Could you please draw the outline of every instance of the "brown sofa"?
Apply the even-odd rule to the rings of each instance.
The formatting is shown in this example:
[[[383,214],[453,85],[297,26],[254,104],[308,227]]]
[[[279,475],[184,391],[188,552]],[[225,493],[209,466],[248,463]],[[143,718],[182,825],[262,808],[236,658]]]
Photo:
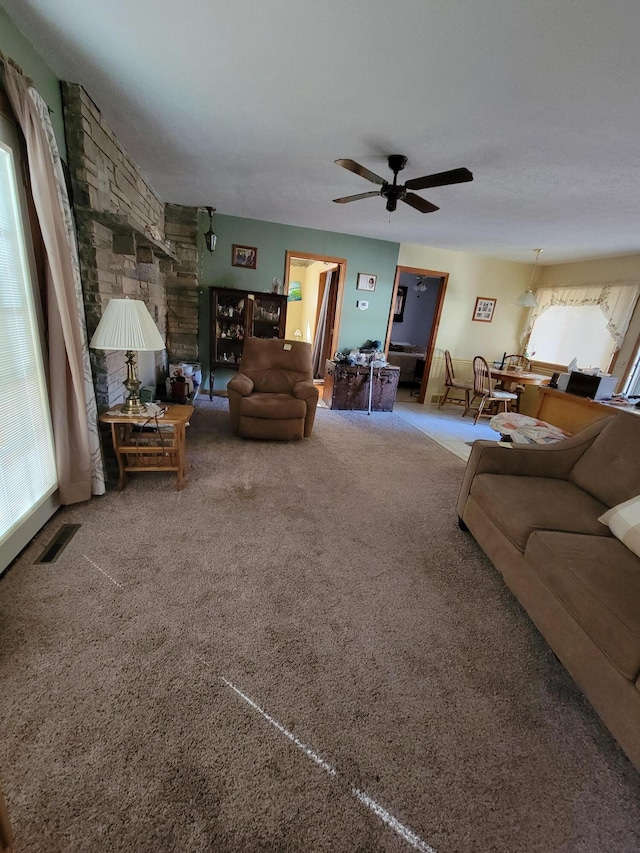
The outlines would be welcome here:
[[[510,448],[488,441],[475,441],[467,466],[457,506],[461,527],[468,528],[636,768],[640,770],[640,558],[613,536],[608,526],[597,519],[609,509],[640,494],[640,416],[621,413],[594,423],[571,438],[546,446],[527,445]]]
[[[273,339],[247,338],[244,343],[239,372],[227,385],[232,432],[246,438],[276,440],[294,440],[310,436],[313,428],[319,392],[313,381],[311,347],[310,343]]]

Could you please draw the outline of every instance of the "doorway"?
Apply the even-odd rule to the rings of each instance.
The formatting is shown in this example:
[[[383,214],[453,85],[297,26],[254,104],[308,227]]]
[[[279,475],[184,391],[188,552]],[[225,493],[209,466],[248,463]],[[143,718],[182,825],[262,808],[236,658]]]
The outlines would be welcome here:
[[[285,291],[288,295],[285,335],[287,339],[309,342],[312,348],[314,380],[321,382],[324,377],[325,362],[337,351],[342,302],[347,260],[302,252],[287,251],[285,262]]]
[[[445,272],[400,266],[396,270],[385,348],[389,361],[400,360],[401,373],[412,386],[412,394],[416,385],[418,403],[424,403],[437,335],[449,274]]]

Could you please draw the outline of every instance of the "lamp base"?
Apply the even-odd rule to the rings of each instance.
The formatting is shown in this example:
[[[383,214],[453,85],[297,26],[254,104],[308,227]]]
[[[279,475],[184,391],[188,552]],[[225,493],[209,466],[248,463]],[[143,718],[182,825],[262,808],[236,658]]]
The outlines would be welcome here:
[[[138,393],[141,383],[138,379],[135,370],[135,353],[130,350],[126,352],[127,377],[123,384],[129,393],[124,402],[121,409],[122,413],[128,415],[136,415],[146,413],[146,406],[139,398]]]
[[[121,408],[122,414],[129,415],[137,415],[146,413],[147,409],[146,405],[140,401],[139,397],[130,395],[130,396],[126,398]]]

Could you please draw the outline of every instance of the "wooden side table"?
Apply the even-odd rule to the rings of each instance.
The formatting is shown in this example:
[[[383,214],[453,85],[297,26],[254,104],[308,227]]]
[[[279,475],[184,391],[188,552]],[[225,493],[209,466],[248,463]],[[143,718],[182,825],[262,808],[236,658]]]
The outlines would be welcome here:
[[[102,423],[110,424],[113,446],[117,458],[119,469],[118,489],[122,490],[125,486],[128,472],[153,472],[168,471],[177,473],[176,489],[180,490],[184,487],[185,477],[185,458],[186,428],[195,408],[190,405],[169,405],[163,416],[157,419],[157,428],[149,431],[134,430],[134,427],[156,427],[156,418],[147,418],[143,415],[130,416],[120,414],[120,405],[99,417]]]

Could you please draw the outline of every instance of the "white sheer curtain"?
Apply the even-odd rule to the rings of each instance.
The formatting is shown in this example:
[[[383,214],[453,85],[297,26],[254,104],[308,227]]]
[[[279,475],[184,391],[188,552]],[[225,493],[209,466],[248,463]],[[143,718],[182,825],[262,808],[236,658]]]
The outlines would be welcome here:
[[[92,494],[103,494],[105,490],[103,467],[98,428],[97,409],[90,364],[77,250],[70,208],[60,159],[46,104],[29,82],[7,57],[2,57],[7,93],[26,142],[32,196],[45,247],[47,288],[47,318],[52,419],[55,439],[60,501],[65,504],[88,500]]]
[[[535,292],[539,305],[533,309],[522,337],[523,351],[527,348],[533,327],[537,319],[548,309],[555,306],[575,307],[580,306],[598,306],[607,319],[607,328],[618,350],[621,346],[640,292],[640,284],[633,282],[611,282],[600,284],[588,284],[538,288]]]

